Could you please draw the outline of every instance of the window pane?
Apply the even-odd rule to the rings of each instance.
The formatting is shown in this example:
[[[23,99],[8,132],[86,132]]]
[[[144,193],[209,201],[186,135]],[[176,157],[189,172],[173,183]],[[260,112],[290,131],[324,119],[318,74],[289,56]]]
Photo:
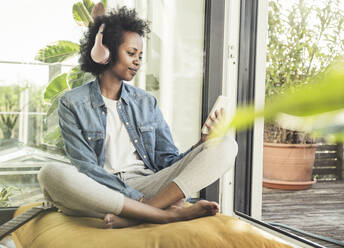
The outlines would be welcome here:
[[[79,40],[82,30],[75,22],[72,15],[72,1],[64,0],[54,5],[50,1],[20,1],[20,8],[12,2],[3,3],[3,9],[7,9],[0,17],[0,21],[4,24],[11,20],[10,25],[1,25],[1,32],[2,36],[0,50],[0,183],[0,207],[11,206],[18,206],[27,202],[40,201],[42,196],[37,179],[37,173],[42,166],[53,163],[67,163],[66,159],[59,155],[48,152],[45,137],[48,131],[48,126],[46,114],[50,106],[43,101],[43,92],[49,81],[59,72],[69,71],[72,64],[76,64],[76,58],[70,60],[64,65],[51,66],[34,60],[38,50],[53,42],[60,40],[69,40],[75,42]],[[13,13],[19,18],[13,20]]]
[[[141,86],[157,97],[160,107],[166,120],[170,126],[177,147],[183,152],[197,142],[200,137],[202,83],[203,81],[203,58],[204,24],[204,1],[195,0],[189,1],[176,0],[178,1],[137,1],[137,7],[140,14],[148,19],[151,23],[151,33],[146,42],[146,54],[144,67],[145,73],[136,78],[136,85]]]
[[[344,213],[342,209],[344,198],[342,192],[343,185],[342,177],[343,163],[341,159],[343,148],[342,144],[331,143],[320,137],[316,139],[304,131],[311,127],[307,123],[297,124],[291,116],[285,116],[278,121],[265,123],[264,142],[263,221],[283,224],[295,228],[336,239],[343,240]],[[287,1],[269,0],[269,32],[267,48],[266,97],[284,93],[287,88],[297,89],[301,85],[307,84],[312,88],[312,80],[339,56],[344,56],[344,46],[342,29],[344,6],[340,1],[307,1],[301,0]],[[314,238],[315,242],[322,242]]]

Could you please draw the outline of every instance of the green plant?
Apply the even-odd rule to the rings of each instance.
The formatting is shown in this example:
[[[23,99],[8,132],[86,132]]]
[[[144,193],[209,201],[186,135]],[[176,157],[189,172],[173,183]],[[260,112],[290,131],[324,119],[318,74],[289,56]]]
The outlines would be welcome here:
[[[2,134],[2,138],[0,146],[12,144],[12,145],[17,143],[17,132],[16,127],[20,116],[20,112],[26,108],[30,112],[41,112],[46,111],[45,106],[43,106],[42,92],[42,88],[26,82],[26,86],[24,87],[19,85],[1,86],[0,89],[0,111],[4,113],[0,113],[0,127]],[[36,115],[29,115],[29,123],[30,128],[33,128],[34,132],[29,132],[28,143],[31,145],[39,145],[40,137],[40,133],[42,121],[42,116]],[[29,102],[26,102],[22,107],[20,102],[21,95],[24,90],[25,95],[29,96]]]
[[[20,110],[19,104],[20,98],[20,93],[26,88],[23,88],[18,85],[13,85],[15,86],[4,86],[0,87],[0,107],[1,105],[0,111],[4,112],[8,112],[9,113],[1,114],[0,117],[0,128],[2,132],[3,138],[4,139],[11,139],[13,136],[13,131],[18,120],[19,115],[12,113],[11,115],[11,112],[19,112]]]
[[[5,207],[10,206],[9,201],[9,197],[15,194],[15,192],[21,191],[20,190],[20,189],[16,187],[12,186],[3,186],[0,191],[0,207]]]
[[[49,83],[44,92],[44,101],[50,105],[50,106],[47,112],[47,118],[50,118],[52,114],[56,114],[56,111],[58,104],[59,97],[65,92],[81,85],[94,79],[94,77],[89,73],[82,72],[79,66],[74,66],[69,72],[58,75]],[[78,55],[80,46],[79,44],[70,41],[60,40],[39,50],[35,58],[36,60],[47,63],[56,63],[65,61],[65,60]],[[82,2],[78,2],[73,5],[72,11],[74,19],[78,25],[86,27],[94,21],[91,15],[94,4],[91,0],[83,0]],[[47,135],[44,138],[46,143],[54,145],[58,147],[60,151],[63,151],[63,142],[57,122],[55,126],[51,128]],[[106,8],[106,0],[102,0],[102,2]]]
[[[276,95],[282,95],[291,90],[296,90],[300,87],[313,81],[317,74],[322,71],[339,56],[343,55],[344,47],[344,43],[342,34],[344,19],[343,10],[339,9],[339,0],[328,0],[310,5],[304,0],[299,0],[288,9],[283,8],[282,2],[278,0],[269,1],[269,17],[267,55],[266,86],[266,98]],[[279,126],[275,121],[270,122],[266,122],[264,138],[266,142],[283,143],[312,143],[315,141],[311,137],[303,132],[285,129]]]

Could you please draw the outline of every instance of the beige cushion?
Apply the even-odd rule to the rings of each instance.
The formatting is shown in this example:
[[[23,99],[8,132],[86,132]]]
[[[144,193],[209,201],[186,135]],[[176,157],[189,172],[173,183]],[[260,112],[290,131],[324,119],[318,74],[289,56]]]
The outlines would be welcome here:
[[[291,246],[280,243],[262,234],[260,230],[235,217],[231,217],[220,214],[210,217],[201,218],[189,221],[179,222],[161,225],[159,224],[143,224],[138,226],[120,229],[103,229],[103,223],[102,219],[82,217],[70,217],[58,212],[44,212],[14,232],[13,237],[17,248],[55,248],[80,247],[84,248],[105,247],[127,248],[162,247],[166,248],[191,247],[202,247],[206,248],[225,247],[232,248],[236,247],[240,248],[261,247],[267,248],[271,247],[282,248]],[[19,208],[15,214],[17,216],[38,204],[30,204]]]

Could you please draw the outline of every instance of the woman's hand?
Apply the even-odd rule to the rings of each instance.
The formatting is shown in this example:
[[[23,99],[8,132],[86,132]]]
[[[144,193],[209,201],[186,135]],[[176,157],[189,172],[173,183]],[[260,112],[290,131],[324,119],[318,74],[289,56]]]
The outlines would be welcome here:
[[[209,137],[213,129],[215,128],[219,121],[220,121],[224,118],[225,114],[224,108],[221,108],[220,111],[218,110],[215,111],[215,117],[211,116],[210,117],[210,121],[206,121],[205,125],[208,129],[208,134],[205,134],[201,133],[201,138],[198,143],[193,146],[192,145],[192,149],[196,148],[199,145],[205,142]]]

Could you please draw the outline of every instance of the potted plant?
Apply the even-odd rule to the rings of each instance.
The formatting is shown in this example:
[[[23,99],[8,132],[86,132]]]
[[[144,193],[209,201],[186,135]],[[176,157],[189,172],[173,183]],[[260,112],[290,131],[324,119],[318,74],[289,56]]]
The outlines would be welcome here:
[[[315,158],[316,147],[315,140],[308,134],[301,131],[290,130],[282,127],[275,122],[265,123],[264,138],[263,166],[263,186],[271,188],[293,190],[297,190],[309,188],[316,181],[312,179],[312,171]]]
[[[267,55],[266,94],[267,104],[270,98],[277,95],[283,95],[287,89],[297,91],[299,87],[306,85],[312,86],[311,82],[338,56],[342,54],[343,48],[343,43],[338,41],[344,19],[335,3],[330,1],[325,1],[324,6],[307,7],[303,0],[299,0],[288,9],[282,11],[281,1],[274,0],[269,2],[269,21]],[[265,123],[264,136],[264,156],[263,183],[264,187],[294,190],[309,188],[316,181],[312,181],[312,170],[315,158],[316,144],[309,134],[302,131],[283,127],[277,121],[269,121]]]

